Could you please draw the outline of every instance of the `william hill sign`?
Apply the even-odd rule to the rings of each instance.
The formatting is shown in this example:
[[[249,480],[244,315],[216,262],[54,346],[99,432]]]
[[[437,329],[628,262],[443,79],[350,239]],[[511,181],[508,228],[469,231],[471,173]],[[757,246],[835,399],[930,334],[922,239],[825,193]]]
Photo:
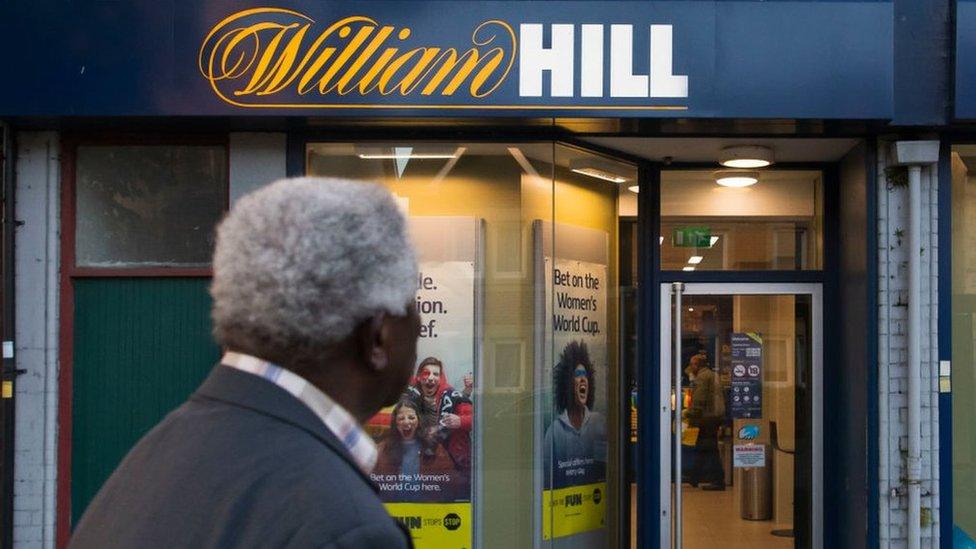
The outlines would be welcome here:
[[[270,4],[253,0],[157,0],[99,10],[89,2],[62,2],[48,10],[26,2],[0,2],[0,51],[30,51],[30,55],[7,56],[3,70],[16,78],[0,88],[0,116],[153,116],[636,117],[889,119],[893,110],[893,3],[873,0],[762,2],[753,1],[577,0],[274,0]]]
[[[499,109],[539,109],[539,105],[512,101],[498,90],[515,80],[516,98],[547,98],[546,109],[612,109],[685,110],[689,87],[688,76],[674,73],[673,26],[668,24],[549,24],[488,19],[475,24],[464,43],[444,39],[436,34],[418,32],[408,24],[392,24],[364,15],[354,15],[321,24],[302,12],[278,8],[259,8],[239,11],[216,23],[204,40],[199,53],[199,70],[220,99],[239,108],[377,108],[406,107],[432,109],[494,108]],[[646,64],[642,70],[635,67],[635,32],[646,32]],[[628,99],[631,103],[586,102],[582,99]],[[679,101],[665,105],[653,100],[666,99]]]

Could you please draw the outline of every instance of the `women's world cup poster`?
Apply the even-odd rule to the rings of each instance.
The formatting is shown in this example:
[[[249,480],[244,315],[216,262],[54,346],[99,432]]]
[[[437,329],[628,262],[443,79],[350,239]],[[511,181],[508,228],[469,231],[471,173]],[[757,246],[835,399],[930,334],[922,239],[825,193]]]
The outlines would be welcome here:
[[[537,309],[540,313],[537,356],[542,358],[537,364],[538,379],[544,388],[539,399],[537,441],[539,445],[541,502],[541,539],[546,547],[601,547],[605,544],[607,437],[606,429],[608,356],[607,319],[608,235],[602,231],[565,225],[555,225],[555,247],[551,223],[536,222],[537,258]]]
[[[478,360],[477,315],[480,221],[465,217],[411,217],[410,223],[411,234],[417,250],[419,270],[416,306],[421,318],[421,326],[416,367],[411,382],[395,405],[382,411],[368,422],[368,429],[376,442],[379,452],[376,466],[371,476],[389,513],[408,529],[417,548],[471,548],[473,535],[472,510],[476,404],[475,389]]]

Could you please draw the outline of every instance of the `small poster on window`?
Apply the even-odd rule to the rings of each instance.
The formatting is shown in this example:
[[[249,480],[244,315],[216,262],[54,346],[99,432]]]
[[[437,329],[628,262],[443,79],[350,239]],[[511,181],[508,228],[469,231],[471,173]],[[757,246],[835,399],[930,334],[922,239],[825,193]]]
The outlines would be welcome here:
[[[473,482],[475,438],[475,378],[477,371],[477,249],[476,245],[454,247],[455,257],[445,256],[435,242],[424,240],[416,243],[420,258],[415,305],[421,319],[421,331],[418,343],[418,358],[413,378],[396,405],[382,411],[368,423],[378,447],[378,460],[371,476],[389,513],[409,530],[417,548],[470,548],[473,540]],[[472,218],[416,218],[411,220],[411,231],[416,241],[425,229],[433,229],[442,234],[466,234],[477,238],[477,225]],[[465,247],[472,253],[466,258]]]
[[[542,243],[538,294],[541,298],[542,322],[539,377],[543,388],[540,410],[541,476],[541,537],[555,546],[590,547],[602,546],[603,541],[599,533],[606,525],[607,495],[606,471],[607,463],[607,423],[608,329],[607,322],[608,268],[605,262],[607,235],[601,231],[556,224],[557,235],[575,244],[572,251],[545,246],[546,238],[536,238]],[[544,236],[546,224],[536,226]]]
[[[734,419],[750,419],[762,417],[762,373],[763,343],[762,336],[757,333],[732,333],[731,338],[731,391],[730,396],[731,414]]]

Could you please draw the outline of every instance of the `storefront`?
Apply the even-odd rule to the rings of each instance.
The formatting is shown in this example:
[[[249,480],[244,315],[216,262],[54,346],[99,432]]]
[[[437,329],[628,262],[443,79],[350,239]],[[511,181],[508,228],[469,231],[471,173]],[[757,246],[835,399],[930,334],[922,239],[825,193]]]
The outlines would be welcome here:
[[[788,2],[291,2],[273,7],[214,1],[196,5],[0,7],[0,45],[37,44],[36,49],[10,60],[10,73],[26,75],[24,84],[0,88],[0,115],[12,133],[16,217],[3,227],[15,236],[15,352],[5,365],[17,411],[15,439],[5,439],[5,544],[62,545],[92,497],[132,444],[194,389],[220,356],[210,336],[208,284],[214,225],[240,196],[274,179],[302,175],[361,179],[381,183],[393,192],[408,218],[420,261],[417,303],[423,322],[417,371],[434,370],[466,406],[461,448],[443,444],[444,458],[412,480],[387,467],[373,474],[391,514],[412,530],[418,547],[875,547],[911,540],[947,547],[976,533],[970,509],[972,417],[973,356],[966,304],[967,164],[966,124],[947,121],[948,54],[916,37],[949,29],[933,11],[886,1]],[[395,448],[397,410],[384,410],[366,428]],[[952,387],[938,387],[953,360]],[[958,3],[960,34],[966,5]]]

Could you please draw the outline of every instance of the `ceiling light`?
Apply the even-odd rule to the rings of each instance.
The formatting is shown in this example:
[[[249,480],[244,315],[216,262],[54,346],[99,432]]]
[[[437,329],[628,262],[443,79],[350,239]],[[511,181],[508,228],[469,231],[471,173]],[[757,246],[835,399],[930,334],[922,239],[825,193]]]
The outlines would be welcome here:
[[[743,146],[734,146],[723,148],[719,156],[719,164],[726,167],[733,168],[761,168],[769,166],[774,163],[773,151],[767,147],[752,145],[745,145]]]
[[[735,188],[747,187],[757,183],[759,176],[758,172],[743,170],[720,170],[714,172],[715,182],[719,185],[727,187],[737,187]]]
[[[577,173],[598,179],[615,183],[623,183],[631,180],[617,172],[624,167],[616,163],[599,157],[585,156],[586,157],[570,158],[569,167],[572,172]]]
[[[694,271],[695,269],[695,267],[691,266],[686,266],[681,270],[686,271]]]
[[[628,186],[628,190],[634,193],[639,193],[639,185]]]
[[[661,235],[659,238],[659,245],[663,245],[664,239],[663,235],[662,237]]]
[[[453,159],[458,157],[457,153],[439,154],[409,153],[362,153],[357,156],[361,159],[381,159],[385,160],[394,159]]]
[[[589,176],[594,178],[620,184],[629,180],[611,172],[605,171],[598,168],[590,167],[585,167],[583,168],[577,168],[570,170],[576,173]]]
[[[703,258],[703,256],[691,256],[688,261],[688,263],[692,265],[696,265],[702,262]]]
[[[689,307],[688,310],[690,312],[694,312],[694,308],[693,307]]]
[[[719,236],[711,236],[710,238],[710,242],[708,247],[711,248],[719,241]]]

